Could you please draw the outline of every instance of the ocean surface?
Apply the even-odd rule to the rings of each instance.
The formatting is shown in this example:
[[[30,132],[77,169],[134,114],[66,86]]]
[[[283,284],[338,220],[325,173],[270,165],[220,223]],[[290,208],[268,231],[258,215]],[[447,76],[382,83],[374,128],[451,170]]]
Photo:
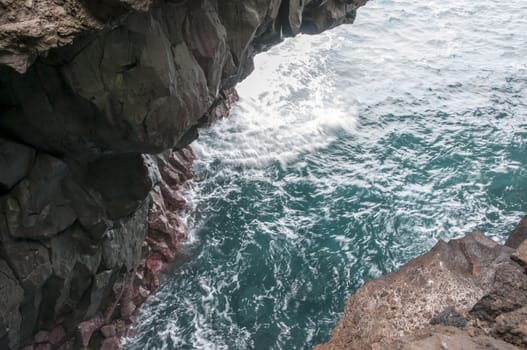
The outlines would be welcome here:
[[[478,229],[502,243],[527,210],[527,4],[525,0],[496,1],[442,0],[412,1],[374,0],[360,10],[355,24],[344,26],[317,36],[301,36],[288,40],[256,58],[256,71],[237,88],[241,98],[230,117],[205,130],[193,148],[198,157],[195,167],[197,176],[187,191],[191,209],[186,213],[190,234],[182,249],[182,259],[167,276],[158,292],[141,308],[124,349],[309,349],[315,344],[326,341],[342,312],[346,298],[367,280],[389,272],[432,247],[437,241],[459,237]]]

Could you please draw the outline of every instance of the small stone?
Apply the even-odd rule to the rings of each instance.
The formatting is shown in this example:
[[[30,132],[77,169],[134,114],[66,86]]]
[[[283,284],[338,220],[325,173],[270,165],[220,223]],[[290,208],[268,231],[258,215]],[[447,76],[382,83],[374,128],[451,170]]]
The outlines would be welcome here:
[[[104,325],[100,330],[104,337],[107,338],[115,337],[116,335],[116,329],[115,325]]]
[[[159,273],[164,268],[164,264],[160,257],[156,256],[152,256],[147,259],[146,264],[147,268],[155,275]]]

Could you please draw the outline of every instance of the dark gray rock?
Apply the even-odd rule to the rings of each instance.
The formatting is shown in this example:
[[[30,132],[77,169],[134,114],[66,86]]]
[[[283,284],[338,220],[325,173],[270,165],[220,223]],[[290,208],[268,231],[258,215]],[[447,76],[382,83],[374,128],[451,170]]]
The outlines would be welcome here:
[[[502,265],[496,273],[492,290],[478,301],[473,307],[471,311],[472,316],[485,321],[494,321],[498,315],[505,313],[514,311],[526,305],[527,305],[527,276],[519,265],[511,261],[511,263]]]
[[[35,150],[24,145],[2,138],[0,138],[0,169],[2,169],[0,173],[0,193],[5,192],[10,189],[24,177],[28,172],[32,164],[35,154]]]
[[[87,293],[86,298],[83,302],[85,304],[80,308],[85,310],[83,317],[86,318],[92,318],[100,309],[104,310],[104,306],[108,300],[109,295],[112,291],[112,286],[113,286],[118,275],[118,270],[107,270],[99,273],[95,275],[93,279],[93,283],[90,289],[89,293]]]
[[[357,8],[366,4],[367,0],[326,0],[324,1],[312,1],[306,5],[302,25],[302,31],[311,34],[315,34],[345,23],[354,23]]]
[[[214,99],[219,93],[222,74],[222,70],[216,69],[223,66],[226,58],[227,47],[226,40],[226,31],[219,18],[217,13],[214,9],[213,4],[207,1],[200,0],[191,3],[184,25],[184,30],[185,40],[188,44],[191,52],[196,59],[203,71],[207,80],[208,90]]]
[[[147,220],[148,214],[149,200],[141,206],[131,218],[122,221],[120,226],[109,231],[106,238],[102,243],[102,254],[103,264],[106,269],[119,270],[125,266],[126,271],[131,271],[138,263],[142,255],[142,246],[146,236],[147,230]]]
[[[0,345],[2,345],[2,349],[17,349],[20,341],[20,335],[19,331],[21,322],[21,317],[18,309],[23,300],[23,290],[19,284],[12,271],[5,261],[0,259]]]
[[[34,60],[38,54],[57,46],[65,45],[84,32],[96,29],[102,29],[104,23],[114,20],[130,11],[147,11],[152,4],[152,0],[127,0],[93,1],[78,0],[63,2],[65,1],[25,1],[1,0],[0,5],[0,31],[2,35],[0,39],[0,64],[5,64],[23,73]]]
[[[92,239],[99,240],[103,237],[107,230],[113,226],[113,221],[109,218],[105,208],[105,202],[101,194],[84,183],[84,180],[72,177],[67,177],[64,182],[64,189],[66,196],[70,199],[72,207],[77,217],[78,222],[89,234]]]
[[[523,348],[527,347],[527,306],[524,306],[511,312],[503,313],[496,318],[496,322],[493,330],[495,335],[510,343],[514,344]]]
[[[133,13],[97,34],[81,38],[71,45],[51,50],[46,58],[39,58],[24,75],[0,67],[0,89],[4,94],[6,109],[0,116],[0,126],[27,143],[49,152],[79,157],[90,154],[134,152],[141,153],[159,153],[180,143],[183,137],[209,109],[221,90],[232,87],[253,70],[253,56],[267,45],[278,42],[283,35],[294,35],[300,32],[319,32],[342,23],[354,21],[356,8],[364,4],[366,0],[343,1],[275,0],[225,1],[200,0],[189,2],[162,2],[147,12]]]
[[[303,0],[291,0],[283,2],[282,8],[284,19],[284,29],[288,35],[295,35],[299,33],[302,25],[303,20],[303,16],[304,6],[307,1]]]
[[[450,326],[460,328],[464,328],[467,324],[467,319],[464,317],[452,307],[446,307],[444,310],[434,316],[430,321],[430,325],[439,325]]]
[[[12,241],[4,242],[0,246],[2,254],[13,269],[14,273],[24,290],[24,299],[19,308],[22,319],[20,330],[21,338],[25,339],[29,338],[33,334],[39,314],[39,310],[42,297],[41,288],[50,276],[52,272],[48,250],[40,243],[28,241]]]
[[[52,273],[49,254],[48,250],[40,243],[28,241],[10,241],[2,243],[1,248],[2,254],[14,269],[15,275],[24,289],[36,289],[42,286]]]
[[[50,237],[57,234],[67,228],[75,221],[76,217],[68,199],[63,195],[62,182],[67,172],[67,165],[58,159],[45,154],[40,154],[35,158],[35,163],[28,176],[17,185],[9,194],[0,199],[10,235],[17,238],[29,238],[33,239]]]
[[[109,218],[113,220],[125,217],[132,215],[143,202],[158,179],[156,172],[155,165],[149,157],[138,154],[125,154],[121,155],[103,157],[91,163],[87,166],[86,183],[101,194],[104,201],[104,207]]]
[[[54,320],[61,315],[69,315],[73,324],[83,318],[89,307],[86,303],[80,303],[89,291],[92,285],[101,261],[102,251],[94,242],[89,239],[89,235],[78,225],[73,225],[72,227],[51,239],[48,243],[51,254],[52,275],[43,287],[40,320],[41,325],[52,325]]]

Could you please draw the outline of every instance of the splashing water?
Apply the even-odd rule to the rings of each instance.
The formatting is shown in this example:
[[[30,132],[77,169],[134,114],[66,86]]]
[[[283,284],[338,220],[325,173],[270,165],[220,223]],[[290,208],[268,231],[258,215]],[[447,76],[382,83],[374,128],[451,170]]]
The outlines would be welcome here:
[[[345,299],[365,281],[390,271],[432,247],[440,239],[456,238],[478,228],[498,241],[503,241],[527,209],[527,20],[527,3],[521,0],[507,2],[438,0],[421,2],[375,0],[359,11],[357,22],[317,36],[303,36],[288,40],[256,59],[256,71],[239,86],[240,101],[229,118],[202,132],[200,140],[192,146],[197,154],[197,178],[188,191],[192,209],[188,214],[191,236],[185,247],[193,257],[170,272],[159,291],[143,306],[124,349],[307,349],[327,339],[342,311]]]

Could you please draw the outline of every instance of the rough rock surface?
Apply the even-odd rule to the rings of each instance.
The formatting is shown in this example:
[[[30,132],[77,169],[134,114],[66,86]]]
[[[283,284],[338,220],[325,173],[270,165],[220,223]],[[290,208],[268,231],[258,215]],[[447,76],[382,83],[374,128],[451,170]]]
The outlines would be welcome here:
[[[367,350],[390,349],[527,349],[527,275],[525,269],[525,252],[527,241],[516,241],[516,249],[498,244],[476,231],[461,239],[438,243],[431,251],[407,263],[396,272],[366,283],[348,300],[343,316],[336,326],[328,343],[314,347],[318,350],[341,349]],[[525,219],[520,222],[513,235],[521,231],[525,224]]]
[[[181,192],[183,184],[191,177],[192,152],[185,148],[198,136],[198,128],[226,116],[237,97],[233,86],[253,70],[253,55],[288,36],[302,32],[315,33],[355,19],[356,10],[367,0],[155,0],[0,0],[0,349],[115,349],[133,317],[133,312],[159,284],[159,275],[177,255],[178,244],[186,232],[178,213],[186,207]]]

